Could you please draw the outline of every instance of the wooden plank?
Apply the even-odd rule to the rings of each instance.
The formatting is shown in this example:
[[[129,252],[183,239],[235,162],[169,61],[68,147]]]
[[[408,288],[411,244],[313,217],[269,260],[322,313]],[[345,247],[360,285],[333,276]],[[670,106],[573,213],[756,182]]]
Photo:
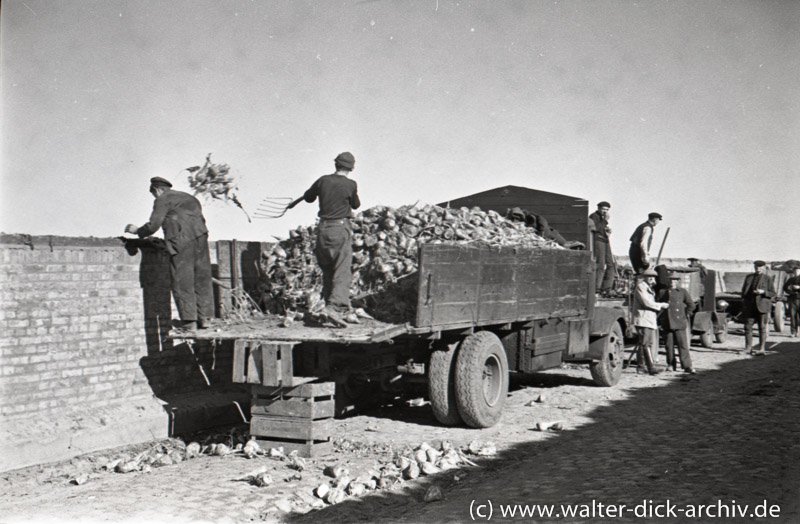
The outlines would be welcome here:
[[[283,448],[285,455],[297,450],[299,456],[307,458],[324,456],[333,453],[333,448],[332,441],[328,440],[309,442],[299,442],[261,439],[257,438],[256,441],[262,449],[279,448]]]
[[[313,397],[333,396],[335,393],[335,382],[322,382],[318,383],[311,383],[284,390],[282,394],[286,397],[315,398]]]
[[[311,421],[311,420],[286,417],[281,417],[262,415],[253,415],[251,419],[250,433],[259,437],[276,438],[283,438],[301,440],[327,440],[330,436],[333,428],[332,423],[332,418]]]
[[[293,349],[294,345],[292,344],[278,344],[279,352],[279,361],[281,372],[281,384],[285,386],[290,386],[294,385]]]
[[[247,356],[247,351],[248,345],[246,341],[242,340],[235,340],[234,344],[233,359],[232,382],[237,383],[244,383],[246,382],[244,373]]]
[[[263,384],[262,377],[262,349],[256,342],[252,341],[249,344],[249,353],[247,361],[248,362],[246,371],[247,377],[247,383],[256,384]]]
[[[263,342],[260,344],[262,353],[262,385],[276,387],[281,386],[283,377],[281,368],[278,364],[278,356],[281,345]]]
[[[332,400],[313,401],[309,399],[295,398],[289,399],[278,399],[272,400],[260,399],[251,403],[251,415],[268,415],[286,417],[294,417],[312,420],[334,417],[335,413],[334,405],[336,401]]]

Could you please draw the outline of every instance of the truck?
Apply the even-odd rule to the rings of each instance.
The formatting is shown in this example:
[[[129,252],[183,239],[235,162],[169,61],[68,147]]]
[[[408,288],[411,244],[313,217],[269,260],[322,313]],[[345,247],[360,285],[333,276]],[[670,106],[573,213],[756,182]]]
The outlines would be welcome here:
[[[785,329],[786,306],[783,291],[783,287],[791,272],[792,260],[786,263],[772,262],[766,270],[766,274],[773,282],[777,295],[774,301],[770,318],[774,331],[781,334]],[[732,319],[738,322],[744,322],[741,316],[742,310],[742,299],[741,290],[746,276],[753,272],[733,272],[729,271],[724,273],[722,277],[723,287],[723,292],[718,295],[719,300],[724,301],[726,310]]]
[[[595,385],[609,387],[618,383],[623,369],[627,320],[624,308],[613,306],[595,304],[595,266],[589,251],[552,248],[443,243],[419,245],[414,317],[403,323],[389,323],[371,319],[339,329],[301,321],[288,326],[269,318],[226,324],[214,329],[178,334],[171,338],[233,342],[233,382],[254,386],[251,433],[256,434],[270,424],[263,423],[265,405],[257,399],[298,400],[287,393],[311,384],[335,384],[335,389],[317,388],[324,396],[325,414],[343,415],[359,397],[373,398],[378,391],[396,392],[415,387],[426,387],[435,420],[446,426],[463,424],[475,428],[487,428],[498,422],[507,398],[511,373],[530,373],[558,367],[565,363],[587,365]],[[297,407],[296,402],[272,413],[280,418]],[[311,444],[315,436],[305,431],[297,437]],[[315,394],[308,386],[305,390],[309,401]],[[586,205],[579,209],[586,224]]]

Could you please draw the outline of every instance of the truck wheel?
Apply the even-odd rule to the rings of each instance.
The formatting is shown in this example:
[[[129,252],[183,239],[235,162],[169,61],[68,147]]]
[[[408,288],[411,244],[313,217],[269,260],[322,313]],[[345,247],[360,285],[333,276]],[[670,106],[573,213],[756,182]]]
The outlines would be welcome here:
[[[598,361],[591,364],[590,369],[593,380],[599,386],[608,387],[616,385],[621,377],[624,361],[624,339],[622,334],[622,330],[618,322],[614,322],[612,328],[607,337],[605,346],[603,350],[602,358]]]
[[[723,330],[715,334],[715,339],[717,343],[723,343],[726,341],[727,337],[728,329],[728,325],[727,321],[723,324],[722,329]]]
[[[773,323],[774,329],[777,333],[781,333],[784,331],[785,317],[785,304],[782,302],[776,302],[774,306],[773,317]]]
[[[429,396],[433,412],[437,421],[446,426],[459,425],[462,421],[456,401],[455,384],[455,356],[457,352],[458,342],[442,348],[438,348],[432,352],[428,368],[428,382]]]
[[[712,338],[712,333],[710,332],[704,332],[700,334],[701,343],[702,347],[707,348],[712,348],[713,339]]]
[[[509,381],[507,355],[499,338],[491,332],[483,331],[468,336],[461,344],[457,354],[455,381],[457,406],[462,419],[469,427],[482,428],[491,427],[499,420],[508,393]]]

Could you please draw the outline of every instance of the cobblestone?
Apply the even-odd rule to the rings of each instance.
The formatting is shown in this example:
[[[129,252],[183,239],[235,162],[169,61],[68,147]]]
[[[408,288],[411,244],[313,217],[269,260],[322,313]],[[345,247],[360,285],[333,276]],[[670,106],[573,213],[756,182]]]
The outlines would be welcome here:
[[[470,504],[474,500],[503,504],[589,504],[594,501],[633,506],[645,500],[683,504],[739,503],[753,505],[766,500],[781,507],[781,518],[772,522],[799,522],[800,448],[800,344],[784,336],[773,335],[768,356],[755,358],[734,350],[743,346],[743,338],[732,334],[726,343],[709,350],[694,347],[693,356],[699,374],[667,373],[653,377],[627,370],[616,388],[594,388],[585,368],[566,368],[517,379],[500,424],[490,429],[442,428],[434,423],[429,406],[385,409],[370,414],[336,421],[335,436],[371,445],[399,447],[446,439],[462,447],[474,439],[496,442],[499,453],[495,457],[478,460],[480,467],[451,471],[415,481],[398,490],[370,495],[302,515],[306,509],[296,505],[293,513],[283,512],[298,490],[309,490],[324,480],[321,467],[334,461],[344,461],[352,471],[365,470],[376,464],[376,453],[361,451],[311,461],[300,482],[283,482],[294,472],[269,458],[252,461],[239,457],[204,457],[140,474],[93,473],[88,483],[78,486],[58,481],[58,475],[44,467],[0,475],[2,522],[56,521],[205,522],[460,522],[470,520]],[[260,489],[238,479],[262,465],[272,466],[276,484]],[[425,504],[422,499],[429,484],[443,488],[444,500]],[[537,421],[564,420],[564,431],[534,431]],[[612,522],[656,522],[627,516]],[[585,518],[559,522],[602,522],[611,520]],[[678,522],[709,522],[705,520],[672,519]],[[753,522],[728,518],[716,522]],[[544,403],[531,402],[544,393]]]

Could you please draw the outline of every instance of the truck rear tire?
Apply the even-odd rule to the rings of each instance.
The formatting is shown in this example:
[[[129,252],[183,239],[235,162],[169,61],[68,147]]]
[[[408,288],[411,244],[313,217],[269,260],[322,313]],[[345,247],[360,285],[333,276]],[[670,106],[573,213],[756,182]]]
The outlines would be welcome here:
[[[461,418],[468,426],[476,428],[485,428],[493,426],[500,418],[507,397],[509,385],[509,377],[507,357],[503,344],[497,336],[487,331],[481,331],[468,336],[460,345],[456,359],[455,385],[456,389],[456,401]]]
[[[713,339],[712,334],[711,332],[704,332],[700,334],[701,343],[702,347],[707,348],[712,348]]]
[[[428,382],[429,396],[434,416],[439,423],[446,426],[454,426],[463,422],[459,413],[456,401],[455,378],[455,355],[457,354],[458,342],[436,349],[431,353],[428,369]]]
[[[776,302],[774,305],[773,320],[773,324],[775,332],[780,333],[784,332],[785,322],[785,304],[782,302]]]
[[[622,334],[622,330],[618,322],[614,322],[613,326],[606,338],[606,344],[603,350],[602,358],[598,361],[591,364],[590,369],[593,380],[598,386],[607,387],[613,386],[618,383],[621,377],[624,360],[624,339]]]

